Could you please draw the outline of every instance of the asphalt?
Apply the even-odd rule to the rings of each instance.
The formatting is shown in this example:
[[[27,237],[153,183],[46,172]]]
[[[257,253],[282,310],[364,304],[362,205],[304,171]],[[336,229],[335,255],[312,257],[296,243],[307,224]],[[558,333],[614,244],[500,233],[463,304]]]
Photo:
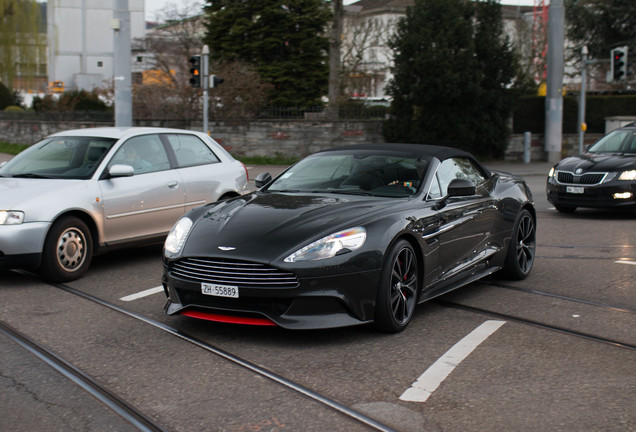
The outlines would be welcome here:
[[[537,175],[546,176],[553,164],[546,162],[533,162],[527,163],[499,161],[492,162],[485,162],[484,166],[492,170],[503,171],[523,176],[533,176]],[[268,165],[247,165],[251,183],[257,175],[262,172],[268,172],[274,176],[284,170],[286,166]],[[0,153],[0,163],[11,159],[12,155]]]

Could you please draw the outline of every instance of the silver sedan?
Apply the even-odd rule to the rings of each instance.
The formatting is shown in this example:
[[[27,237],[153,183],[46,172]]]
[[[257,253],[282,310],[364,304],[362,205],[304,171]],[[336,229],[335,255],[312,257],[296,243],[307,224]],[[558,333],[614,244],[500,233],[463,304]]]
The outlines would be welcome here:
[[[197,206],[239,195],[247,191],[248,177],[246,168],[206,134],[187,130],[155,128],[89,128],[56,133],[35,144],[12,159],[0,165],[0,269],[15,268],[39,269],[46,278],[56,281],[69,281],[81,277],[89,267],[93,254],[114,248],[162,241],[175,223],[184,213]]]

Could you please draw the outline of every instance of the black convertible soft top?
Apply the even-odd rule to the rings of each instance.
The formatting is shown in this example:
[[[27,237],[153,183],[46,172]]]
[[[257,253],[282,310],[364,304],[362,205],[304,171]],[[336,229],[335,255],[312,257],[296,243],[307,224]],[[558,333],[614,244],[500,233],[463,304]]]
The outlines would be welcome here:
[[[411,157],[416,158],[423,156],[433,157],[441,161],[455,157],[469,158],[480,168],[487,177],[491,175],[490,171],[486,169],[468,152],[458,149],[450,147],[411,143],[361,143],[327,149],[323,150],[317,153],[335,152],[370,151],[389,152]]]

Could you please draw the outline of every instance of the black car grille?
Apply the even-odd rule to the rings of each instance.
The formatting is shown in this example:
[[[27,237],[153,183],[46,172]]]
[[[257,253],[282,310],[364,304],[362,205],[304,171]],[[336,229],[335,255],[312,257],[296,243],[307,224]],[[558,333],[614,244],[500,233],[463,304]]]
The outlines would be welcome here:
[[[295,274],[283,271],[274,267],[258,263],[236,260],[216,258],[188,258],[171,263],[169,271],[176,277],[195,282],[202,282],[236,286],[243,288],[266,288],[270,287],[283,288],[296,288],[299,284]]]
[[[575,174],[571,172],[563,171],[557,171],[557,181],[562,184],[592,185],[600,184],[604,180],[608,173],[599,172],[601,173],[595,173]]]

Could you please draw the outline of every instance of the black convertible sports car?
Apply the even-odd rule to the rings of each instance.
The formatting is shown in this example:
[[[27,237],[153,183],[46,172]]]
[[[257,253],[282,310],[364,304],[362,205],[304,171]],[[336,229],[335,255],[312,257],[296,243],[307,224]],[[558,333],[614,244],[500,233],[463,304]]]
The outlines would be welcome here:
[[[303,159],[273,180],[267,173],[256,178],[257,192],[192,210],[175,224],[165,243],[163,285],[168,298],[164,312],[215,321],[278,326],[293,329],[324,328],[372,323],[380,330],[394,332],[404,329],[412,318],[416,304],[465,285],[501,269],[511,278],[524,279],[532,269],[535,252],[536,218],[530,190],[521,177],[485,170],[470,154],[451,148],[412,144],[372,144],[350,146],[326,150]]]
[[[559,212],[573,212],[578,207],[603,208],[615,208],[636,209],[636,122],[613,131],[603,137],[587,150],[584,154],[564,159],[552,168],[548,176],[546,188],[547,198]]]

